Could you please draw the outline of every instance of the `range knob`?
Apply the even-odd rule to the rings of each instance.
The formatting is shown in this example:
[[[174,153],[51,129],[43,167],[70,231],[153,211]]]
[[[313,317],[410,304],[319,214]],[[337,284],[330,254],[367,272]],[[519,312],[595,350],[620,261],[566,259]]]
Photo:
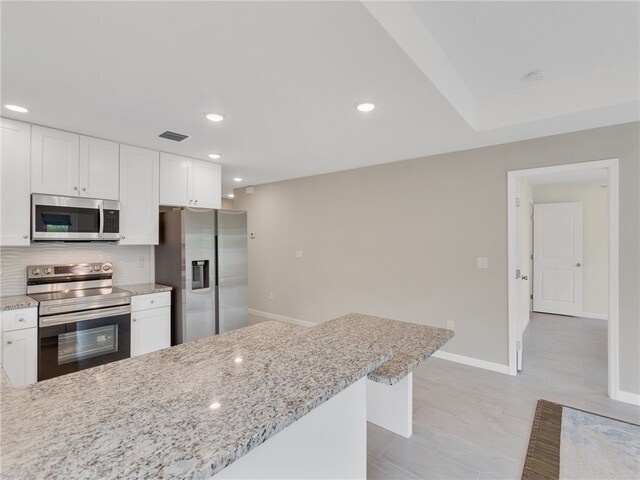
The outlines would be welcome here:
[[[52,273],[52,270],[48,267],[47,266],[44,270],[44,274],[48,275]]]
[[[34,275],[38,275],[40,273],[40,269],[38,268],[34,268],[31,273]]]
[[[109,266],[111,265],[106,264],[104,265],[103,266],[103,270],[105,271],[109,271],[111,267]]]
[[[100,271],[101,268],[100,265],[94,265],[93,268],[94,271],[96,272]]]

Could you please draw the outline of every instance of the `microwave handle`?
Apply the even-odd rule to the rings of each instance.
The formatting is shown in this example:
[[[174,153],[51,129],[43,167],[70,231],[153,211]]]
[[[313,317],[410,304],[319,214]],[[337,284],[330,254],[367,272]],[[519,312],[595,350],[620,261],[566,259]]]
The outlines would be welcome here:
[[[100,201],[99,208],[99,238],[101,239],[103,238],[104,228],[104,203]]]

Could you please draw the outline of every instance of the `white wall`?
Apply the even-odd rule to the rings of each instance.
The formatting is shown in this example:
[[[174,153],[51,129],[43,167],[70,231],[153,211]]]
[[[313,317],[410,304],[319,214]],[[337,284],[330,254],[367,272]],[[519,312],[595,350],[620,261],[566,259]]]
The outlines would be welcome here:
[[[583,247],[584,251],[583,264],[583,316],[606,319],[608,312],[608,195],[605,181],[600,182],[590,182],[534,186],[532,190],[534,203],[583,202]]]
[[[121,285],[152,282],[154,278],[154,262],[149,260],[153,258],[153,247],[147,246],[120,246],[115,244],[97,243],[78,243],[80,244],[48,242],[35,244],[27,247],[1,247],[0,252],[0,296],[26,294],[26,267],[32,265],[103,262],[109,261],[113,263],[113,277],[114,285]]]
[[[256,186],[252,196],[237,188],[233,206],[248,211],[249,228],[257,237],[249,240],[249,308],[318,323],[354,311],[444,327],[448,319],[455,322],[456,337],[444,347],[445,351],[506,365],[508,356],[507,245],[507,171],[611,158],[620,158],[620,388],[626,392],[640,393],[640,205],[638,198],[640,171],[640,139],[638,123],[633,123],[459,152]],[[489,269],[476,269],[477,256],[489,257]],[[304,251],[304,259],[295,259],[295,251]]]

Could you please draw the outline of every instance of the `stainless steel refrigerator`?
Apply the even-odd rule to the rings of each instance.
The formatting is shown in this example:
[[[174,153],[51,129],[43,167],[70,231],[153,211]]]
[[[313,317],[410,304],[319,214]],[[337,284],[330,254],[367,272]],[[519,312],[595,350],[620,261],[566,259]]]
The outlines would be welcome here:
[[[158,283],[172,286],[172,344],[179,344],[246,326],[248,321],[247,276],[247,241],[246,212],[230,210],[207,210],[177,209],[160,213],[160,243],[155,248],[155,278]]]

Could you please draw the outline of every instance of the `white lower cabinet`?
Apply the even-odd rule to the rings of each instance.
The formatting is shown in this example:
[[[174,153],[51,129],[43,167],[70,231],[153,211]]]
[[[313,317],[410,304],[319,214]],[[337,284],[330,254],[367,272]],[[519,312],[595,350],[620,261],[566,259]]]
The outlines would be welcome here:
[[[35,383],[37,379],[37,328],[35,323],[37,318],[36,307],[27,309],[11,310],[2,312],[2,366],[13,386],[17,387]]]
[[[160,293],[136,296],[132,298],[131,343],[131,357],[163,349],[171,346],[171,319],[170,292],[164,292]]]

